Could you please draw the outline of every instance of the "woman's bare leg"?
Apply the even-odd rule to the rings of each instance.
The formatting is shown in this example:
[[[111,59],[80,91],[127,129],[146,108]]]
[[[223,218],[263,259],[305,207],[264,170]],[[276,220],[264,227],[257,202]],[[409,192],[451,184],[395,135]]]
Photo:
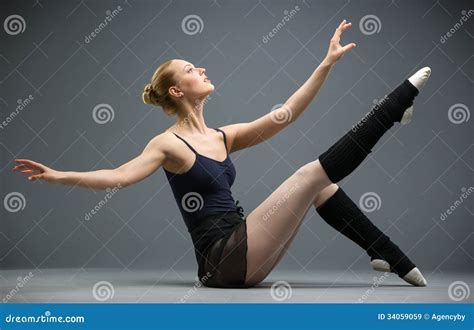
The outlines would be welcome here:
[[[291,237],[302,221],[320,191],[326,187],[332,184],[320,164],[318,159],[303,166],[281,184],[278,188],[247,216],[247,269],[246,284],[254,285],[262,281],[272,269],[282,247]]]
[[[312,204],[315,208],[321,205],[327,200],[336,192],[338,188],[338,184],[331,184],[323,189],[315,198]],[[300,221],[300,222],[290,238],[286,243],[282,245],[282,248],[278,251],[278,255],[276,259],[273,263],[271,270],[272,270],[278,265],[280,261],[287,252],[300,228],[303,222],[304,221]]]

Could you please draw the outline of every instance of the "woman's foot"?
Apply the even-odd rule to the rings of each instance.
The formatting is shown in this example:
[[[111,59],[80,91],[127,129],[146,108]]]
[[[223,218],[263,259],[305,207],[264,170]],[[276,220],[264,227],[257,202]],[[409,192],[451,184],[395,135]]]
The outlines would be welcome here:
[[[424,286],[428,285],[426,280],[419,269],[415,267],[408,273],[403,277],[404,280],[409,283],[415,286]]]
[[[410,284],[414,285],[415,286],[426,286],[427,282],[417,267],[415,267],[403,277],[401,278]],[[371,265],[374,270],[384,272],[393,272],[391,268],[389,263],[384,260],[380,259],[374,259],[371,261]]]
[[[419,90],[417,91],[421,91],[421,90],[430,76],[431,72],[431,71],[430,67],[424,67],[408,78],[409,82]]]
[[[431,69],[428,67],[424,67],[416,72],[416,73],[409,78],[408,79],[409,82],[420,91],[426,83],[431,73]],[[400,122],[403,125],[407,124],[411,121],[413,114],[413,105],[406,109]]]
[[[384,260],[380,259],[372,259],[370,263],[373,269],[377,271],[384,272],[392,272],[392,270],[390,267],[389,263]]]

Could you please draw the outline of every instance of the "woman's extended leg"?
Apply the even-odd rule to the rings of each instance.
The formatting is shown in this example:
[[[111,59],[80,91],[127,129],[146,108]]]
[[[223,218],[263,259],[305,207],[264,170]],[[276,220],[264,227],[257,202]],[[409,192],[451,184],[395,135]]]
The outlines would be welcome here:
[[[418,89],[408,80],[406,80],[393,91],[370,111],[352,130],[347,133],[325,152],[316,161],[306,164],[285,181],[261,204],[247,216],[247,232],[248,240],[246,285],[254,285],[262,281],[272,269],[279,256],[278,252],[290,239],[297,229],[319,192],[332,183],[336,183],[349,174],[356,168],[370,152],[372,148],[388,129],[403,118],[406,110],[412,106],[414,97],[418,94]]]

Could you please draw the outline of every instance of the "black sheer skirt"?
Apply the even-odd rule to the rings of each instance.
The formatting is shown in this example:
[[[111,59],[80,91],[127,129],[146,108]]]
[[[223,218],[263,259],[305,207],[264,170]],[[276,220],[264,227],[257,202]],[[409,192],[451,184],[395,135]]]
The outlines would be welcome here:
[[[198,276],[201,283],[206,287],[227,288],[241,288],[250,287],[245,284],[247,265],[247,232],[246,219],[243,215],[242,208],[238,207],[240,211],[208,216],[198,227],[190,231],[193,242],[198,266]]]

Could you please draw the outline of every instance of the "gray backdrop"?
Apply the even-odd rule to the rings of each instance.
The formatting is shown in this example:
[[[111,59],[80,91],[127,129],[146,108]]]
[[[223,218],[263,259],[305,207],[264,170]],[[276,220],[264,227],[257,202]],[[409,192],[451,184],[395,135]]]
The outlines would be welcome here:
[[[472,270],[473,250],[473,119],[469,119],[473,103],[473,34],[472,2],[466,1],[174,1],[1,1],[1,11],[1,119],[1,264],[1,268],[95,267],[189,269],[197,268],[191,242],[162,169],[140,183],[117,192],[104,204],[100,204],[107,192],[27,181],[23,175],[11,172],[15,158],[32,159],[58,170],[88,171],[116,167],[138,155],[149,140],[175,122],[159,109],[142,104],[141,91],[161,61],[180,57],[206,69],[216,88],[204,112],[209,127],[254,120],[286,100],[305,80],[325,56],[329,40],[342,18],[354,24],[343,36],[342,43],[356,42],[358,46],[335,66],[317,98],[295,123],[267,142],[231,155],[238,173],[233,189],[234,198],[240,200],[247,215],[298,167],[317,158],[381,98],[417,69],[429,64],[433,76],[415,102],[414,121],[408,126],[395,125],[382,139],[364,163],[340,185],[425,273]],[[360,248],[335,232],[311,208],[289,252],[278,267],[296,269],[367,269],[369,259]],[[86,220],[85,214],[99,204],[99,212]]]

